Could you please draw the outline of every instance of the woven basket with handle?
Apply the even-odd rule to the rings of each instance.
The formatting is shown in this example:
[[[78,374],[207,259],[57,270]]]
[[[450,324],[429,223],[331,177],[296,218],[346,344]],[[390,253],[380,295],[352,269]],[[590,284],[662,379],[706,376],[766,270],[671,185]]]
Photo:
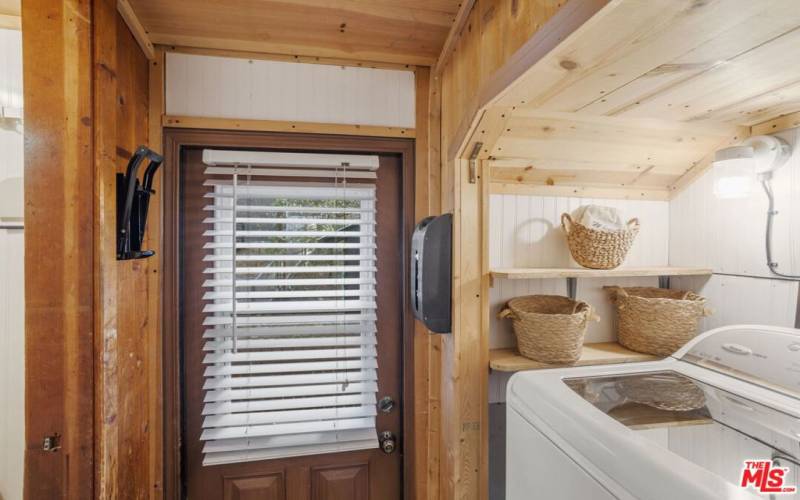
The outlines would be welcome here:
[[[566,236],[571,255],[578,264],[584,267],[594,269],[614,269],[622,264],[639,231],[640,226],[638,218],[633,218],[627,223],[625,228],[614,231],[607,231],[594,229],[573,220],[570,214],[564,213],[561,217],[561,223]]]
[[[517,340],[519,352],[527,358],[546,363],[570,364],[576,362],[580,357],[584,336],[590,319],[598,320],[591,307],[587,303],[573,300],[566,297],[547,295],[534,295],[515,298],[509,301],[497,317],[510,318]]]
[[[618,321],[618,341],[624,346],[634,351],[661,356],[671,355],[696,335],[700,318],[712,314],[705,306],[706,299],[690,291],[645,287],[605,287],[617,309]]]

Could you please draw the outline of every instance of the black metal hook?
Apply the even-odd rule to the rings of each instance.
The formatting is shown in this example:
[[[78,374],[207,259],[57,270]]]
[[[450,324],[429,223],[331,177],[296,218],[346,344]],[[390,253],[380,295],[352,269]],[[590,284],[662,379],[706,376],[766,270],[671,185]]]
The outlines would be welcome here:
[[[117,260],[124,260],[145,258],[154,255],[154,250],[142,250],[142,243],[144,238],[150,195],[155,193],[152,188],[153,179],[156,172],[163,161],[163,157],[144,146],[140,146],[130,160],[125,174],[117,173]],[[140,183],[137,174],[140,165],[146,159],[150,160]]]

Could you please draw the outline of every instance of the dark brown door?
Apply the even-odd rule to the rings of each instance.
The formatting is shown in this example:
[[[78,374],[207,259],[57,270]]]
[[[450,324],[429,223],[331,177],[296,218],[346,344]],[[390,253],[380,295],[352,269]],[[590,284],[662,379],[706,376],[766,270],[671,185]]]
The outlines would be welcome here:
[[[203,413],[208,390],[204,388],[206,377],[204,326],[208,275],[204,273],[206,249],[213,240],[208,234],[207,218],[211,216],[208,210],[210,188],[202,159],[202,147],[183,149],[180,164],[180,293],[181,297],[180,324],[182,391],[182,431],[181,440],[184,490],[188,499],[238,499],[389,500],[402,498],[403,468],[402,432],[403,412],[402,390],[403,342],[403,259],[402,240],[403,222],[401,161],[399,156],[381,155],[376,182],[376,274],[377,400],[388,397],[395,403],[389,411],[376,410],[376,434],[386,432],[394,436],[397,449],[392,453],[385,453],[380,447],[355,451],[286,457],[204,466]],[[282,179],[302,187],[304,180]]]

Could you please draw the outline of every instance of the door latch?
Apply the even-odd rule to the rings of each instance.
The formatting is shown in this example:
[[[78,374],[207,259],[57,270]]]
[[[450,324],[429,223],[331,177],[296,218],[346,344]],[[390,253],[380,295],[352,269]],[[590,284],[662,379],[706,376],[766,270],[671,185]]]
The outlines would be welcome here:
[[[44,437],[42,445],[42,450],[48,452],[56,452],[61,448],[60,441],[61,436],[57,433],[53,434],[54,435]]]
[[[380,447],[383,452],[387,454],[393,453],[396,449],[397,445],[395,436],[392,432],[388,431],[383,431],[379,436],[379,441]]]

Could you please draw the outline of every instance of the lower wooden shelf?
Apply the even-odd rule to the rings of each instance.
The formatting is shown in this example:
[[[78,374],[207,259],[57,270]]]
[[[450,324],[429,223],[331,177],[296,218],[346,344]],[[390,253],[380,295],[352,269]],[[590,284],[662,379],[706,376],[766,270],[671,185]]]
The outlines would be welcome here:
[[[549,364],[536,361],[523,357],[514,349],[494,349],[490,351],[490,368],[497,371],[510,372],[551,368],[567,366],[581,366],[611,364],[657,360],[659,357],[632,351],[615,342],[603,342],[601,343],[588,343],[583,346],[581,357],[576,363],[569,365]]]

